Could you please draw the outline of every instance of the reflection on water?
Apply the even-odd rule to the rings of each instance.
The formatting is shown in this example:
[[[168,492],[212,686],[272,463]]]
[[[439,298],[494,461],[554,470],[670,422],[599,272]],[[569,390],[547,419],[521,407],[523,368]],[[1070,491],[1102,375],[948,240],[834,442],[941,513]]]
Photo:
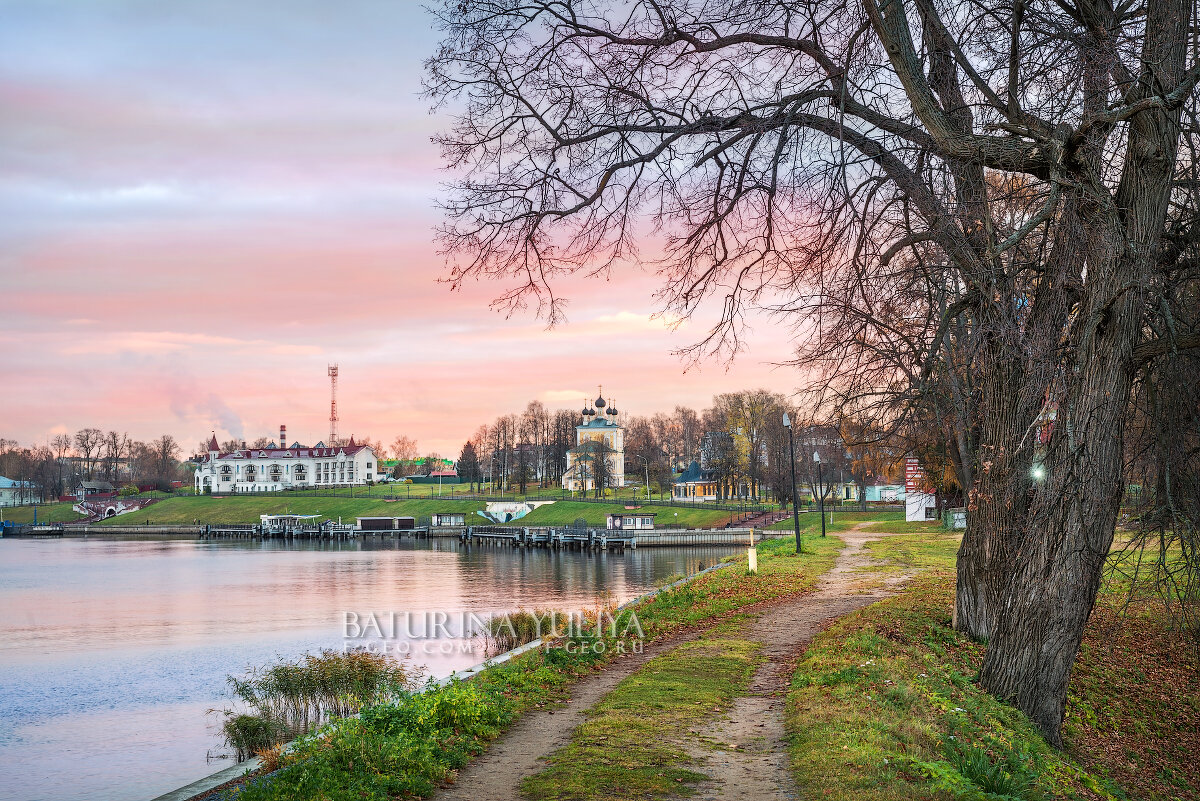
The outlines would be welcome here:
[[[666,576],[697,572],[738,548],[645,549],[618,554],[583,555],[577,552],[460,545],[455,540],[393,541],[324,544],[230,543],[0,539],[0,799],[63,801],[150,798],[221,768],[228,762],[206,762],[206,753],[220,751],[216,717],[205,712],[225,703],[225,677],[279,656],[290,658],[324,647],[343,648],[346,613],[490,613],[526,608],[582,609],[603,602],[621,603],[644,592]],[[480,661],[480,654],[413,643],[414,660],[438,676]]]

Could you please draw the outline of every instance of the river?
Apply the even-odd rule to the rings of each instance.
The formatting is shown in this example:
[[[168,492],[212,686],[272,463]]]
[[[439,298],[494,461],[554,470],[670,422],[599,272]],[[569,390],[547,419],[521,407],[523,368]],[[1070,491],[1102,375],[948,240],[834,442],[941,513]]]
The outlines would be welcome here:
[[[578,552],[461,545],[456,540],[357,542],[322,545],[178,541],[50,540],[0,539],[0,799],[18,801],[144,801],[227,766],[218,731],[220,715],[209,711],[227,705],[226,677],[279,658],[292,659],[307,652],[356,644],[353,621],[401,619],[415,635],[371,644],[405,652],[431,675],[440,676],[482,660],[479,644],[470,640],[420,639],[420,621],[442,612],[451,620],[524,608],[584,609],[600,601],[623,602],[640,595],[670,575],[695,573],[738,548],[646,548],[621,554],[586,555]]]

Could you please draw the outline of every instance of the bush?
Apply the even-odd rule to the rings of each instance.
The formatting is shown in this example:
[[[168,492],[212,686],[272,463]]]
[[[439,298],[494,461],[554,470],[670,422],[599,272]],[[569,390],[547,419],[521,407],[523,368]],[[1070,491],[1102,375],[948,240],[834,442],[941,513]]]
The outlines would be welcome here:
[[[136,485],[128,484],[120,488],[119,493],[120,497],[127,497],[137,495],[139,491]]]

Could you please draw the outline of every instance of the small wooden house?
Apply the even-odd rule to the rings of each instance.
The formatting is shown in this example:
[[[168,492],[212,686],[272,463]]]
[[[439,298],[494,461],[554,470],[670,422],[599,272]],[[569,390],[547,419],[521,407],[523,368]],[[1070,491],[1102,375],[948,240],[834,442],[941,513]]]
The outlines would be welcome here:
[[[465,513],[461,512],[444,512],[442,513],[434,513],[431,518],[431,526],[436,527],[461,527],[465,526]]]
[[[410,531],[416,528],[416,520],[412,517],[357,517],[357,528],[362,531],[391,531],[395,530]]]
[[[656,513],[651,513],[640,511],[633,511],[629,512],[607,514],[606,528],[610,530],[625,531],[636,531],[653,530]]]

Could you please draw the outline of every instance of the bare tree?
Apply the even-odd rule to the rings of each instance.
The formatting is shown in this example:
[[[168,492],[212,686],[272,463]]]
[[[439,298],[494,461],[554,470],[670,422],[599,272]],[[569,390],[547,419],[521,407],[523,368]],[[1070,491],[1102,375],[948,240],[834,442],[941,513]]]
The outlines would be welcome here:
[[[75,446],[82,461],[86,477],[89,479],[93,478],[96,459],[99,455],[103,446],[103,434],[98,428],[86,428],[78,431],[74,436]]]
[[[171,435],[164,434],[149,444],[154,456],[155,477],[160,485],[160,489],[169,489],[171,481],[175,479],[178,471],[178,465],[177,458],[181,451],[180,447]]]
[[[449,164],[463,172],[446,204],[450,221],[444,232],[453,286],[478,276],[511,280],[496,302],[510,309],[532,304],[553,323],[563,316],[553,277],[575,271],[603,272],[636,253],[639,214],[667,231],[662,304],[685,317],[716,293],[724,311],[692,353],[738,353],[745,311],[755,304],[789,316],[803,343],[851,343],[859,330],[912,356],[908,363],[891,362],[888,386],[905,383],[917,395],[936,385],[956,406],[922,405],[927,420],[964,416],[953,439],[972,514],[959,561],[956,624],[989,642],[980,681],[1030,715],[1052,743],[1059,743],[1067,681],[1112,540],[1123,480],[1123,428],[1136,376],[1147,356],[1200,345],[1175,333],[1161,311],[1158,277],[1167,253],[1162,234],[1180,163],[1181,111],[1194,112],[1200,67],[1188,47],[1194,0],[1114,4],[1105,0],[993,3],[972,0],[632,2],[610,11],[583,0],[498,0],[480,4],[445,3],[438,12],[447,37],[428,65],[428,87],[435,99],[462,104],[457,123],[439,139]],[[1044,481],[1032,478],[1035,421],[1050,404],[1058,420],[1046,448]],[[851,331],[823,315],[831,293],[846,287],[839,300],[861,324]],[[960,344],[972,387],[957,386],[942,357]],[[994,188],[1018,183],[1031,211],[1011,215]]]
[[[390,448],[391,457],[397,462],[393,475],[397,478],[401,478],[410,474],[419,455],[417,441],[404,435],[397,435],[393,441]]]
[[[110,429],[103,437],[102,447],[103,451],[104,476],[105,480],[115,483],[119,480],[119,470],[120,466],[127,456],[129,444],[129,438],[127,433],[123,434]]]

